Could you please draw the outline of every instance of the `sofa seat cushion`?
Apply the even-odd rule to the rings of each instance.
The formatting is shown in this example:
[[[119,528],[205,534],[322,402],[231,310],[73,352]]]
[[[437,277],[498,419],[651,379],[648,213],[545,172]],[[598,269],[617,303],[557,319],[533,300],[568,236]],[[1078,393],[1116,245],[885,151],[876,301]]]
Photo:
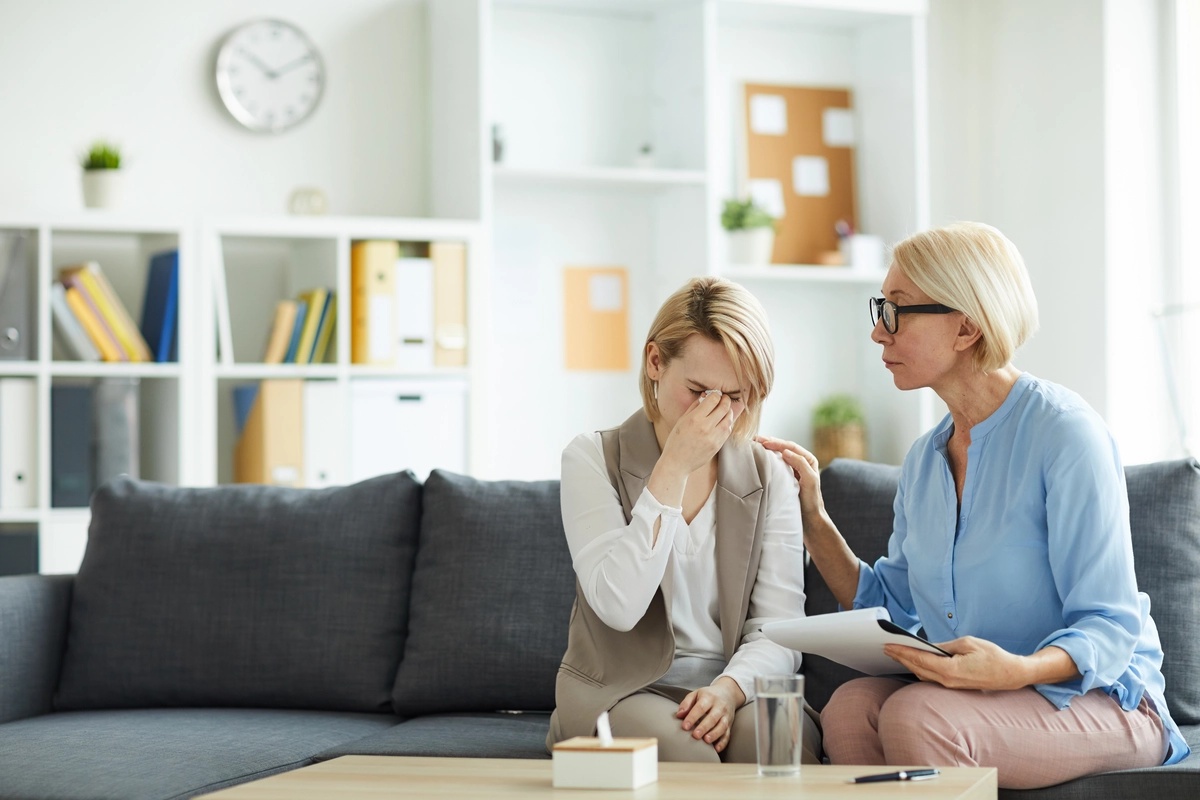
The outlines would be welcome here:
[[[1117,771],[1088,776],[1054,786],[1033,790],[1018,790],[1000,789],[997,800],[1128,800],[1132,798],[1151,798],[1155,800],[1195,800],[1200,789],[1200,725],[1181,726],[1181,731],[1192,749],[1192,754],[1185,761],[1175,765]]]
[[[506,758],[550,758],[546,748],[546,739],[549,729],[549,714],[544,712],[527,713],[457,713],[433,715],[408,720],[392,728],[369,735],[361,739],[336,746],[317,755],[314,760],[321,761],[346,755]]]
[[[561,518],[558,482],[483,481],[435,469],[425,483],[420,538],[412,582],[408,636],[393,690],[394,712],[405,717],[458,711],[553,710],[555,676],[567,643],[567,628],[574,595],[574,576]]]
[[[57,797],[61,800],[122,800],[182,798],[305,765],[321,750],[394,726],[399,719],[386,714],[244,709],[139,709],[135,710],[61,712],[0,725],[0,795],[10,800]]]
[[[55,704],[57,710],[143,707],[259,707],[374,712],[390,712],[391,689],[404,644],[411,573],[420,516],[420,485],[408,472],[374,478],[350,486],[316,490],[249,485],[183,489],[121,477],[95,491],[87,548],[72,592],[67,641]]]

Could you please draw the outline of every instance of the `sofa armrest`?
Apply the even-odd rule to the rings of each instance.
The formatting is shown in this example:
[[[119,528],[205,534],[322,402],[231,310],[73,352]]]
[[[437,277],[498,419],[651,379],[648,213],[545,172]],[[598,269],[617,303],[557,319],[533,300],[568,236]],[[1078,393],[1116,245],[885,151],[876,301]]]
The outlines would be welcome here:
[[[66,640],[68,614],[74,575],[23,575],[0,577],[0,677],[0,723],[48,713],[51,709]]]

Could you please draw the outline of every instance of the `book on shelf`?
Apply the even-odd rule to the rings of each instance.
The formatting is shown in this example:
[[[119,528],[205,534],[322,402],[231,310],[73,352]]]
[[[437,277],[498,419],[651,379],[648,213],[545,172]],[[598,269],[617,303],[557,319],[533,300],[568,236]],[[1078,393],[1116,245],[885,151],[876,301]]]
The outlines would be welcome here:
[[[54,341],[58,343],[68,359],[91,362],[100,360],[101,356],[100,352],[67,302],[66,289],[61,283],[56,281],[51,284],[50,299],[52,320],[55,336]]]
[[[231,391],[234,413],[234,423],[235,435],[240,437],[244,429],[258,393],[259,386],[257,382],[233,387]]]
[[[155,359],[145,339],[114,290],[97,262],[91,261],[60,268],[59,275],[64,284],[83,289],[117,340],[128,361],[135,362],[150,362]]]
[[[351,363],[394,366],[396,355],[395,294],[395,264],[401,254],[398,241],[367,240],[354,242],[351,249]]]
[[[234,482],[287,486],[301,486],[304,478],[303,445],[303,381],[296,379],[262,381],[234,449]]]
[[[127,361],[128,357],[118,342],[115,335],[108,326],[87,294],[77,285],[64,286],[64,295],[68,307],[101,355],[102,359],[107,362]]]
[[[307,310],[306,317],[300,335],[295,356],[295,362],[299,364],[306,364],[311,363],[315,343],[321,319],[324,313],[329,291],[319,287],[304,291],[297,298],[305,303]]]
[[[270,364],[279,364],[285,361],[291,340],[297,313],[298,305],[297,301],[284,299],[277,302],[263,358],[263,363]]]
[[[467,344],[466,247],[463,243],[445,242],[431,242],[429,248],[430,259],[433,263],[434,297],[433,324],[433,359],[435,367],[464,367],[467,363]]]
[[[302,300],[296,300],[296,312],[287,350],[284,359],[284,363],[297,363],[300,340],[308,311],[308,305],[306,301]]]
[[[51,506],[56,507],[88,507],[94,484],[92,452],[92,386],[88,384],[56,384],[51,387]]]
[[[23,377],[0,378],[0,417],[4,422],[0,427],[0,510],[35,508],[37,501],[37,428],[34,423],[37,416],[37,392],[36,379]]]
[[[327,355],[329,346],[333,338],[337,315],[336,293],[331,291],[327,294],[312,353],[311,363],[324,363]]]
[[[177,360],[178,333],[178,309],[179,255],[178,250],[170,250],[151,256],[141,314],[140,330],[156,362],[173,362]]]
[[[19,232],[0,232],[0,360],[28,360],[31,355],[32,324],[31,299],[31,275],[33,269],[26,247],[26,234]]]

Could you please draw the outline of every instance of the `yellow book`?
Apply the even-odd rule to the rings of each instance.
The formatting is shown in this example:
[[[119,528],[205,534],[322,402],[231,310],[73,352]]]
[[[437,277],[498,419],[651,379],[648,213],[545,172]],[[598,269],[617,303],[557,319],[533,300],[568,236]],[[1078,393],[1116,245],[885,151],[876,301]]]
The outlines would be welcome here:
[[[97,262],[87,262],[60,269],[60,277],[77,277],[87,289],[96,306],[126,353],[130,362],[154,362],[154,357],[138,326],[133,320],[102,271]]]
[[[235,445],[234,456],[234,482],[251,483],[298,487],[303,485],[303,380],[262,380],[241,435]]]
[[[337,315],[337,302],[336,293],[331,292],[327,301],[328,308],[322,320],[318,329],[316,341],[314,345],[311,363],[324,363],[329,345],[332,339],[332,335],[335,328]]]
[[[300,294],[297,299],[307,302],[307,312],[301,332],[296,355],[296,363],[301,364],[312,363],[313,349],[324,308],[328,290],[323,288],[314,288]]]
[[[293,300],[282,300],[277,303],[271,330],[262,363],[273,364],[283,363],[288,347],[297,311],[297,302]]]
[[[65,300],[90,339],[100,352],[103,360],[110,362],[125,361],[127,358],[112,334],[107,328],[80,289],[75,286],[65,286]]]
[[[360,241],[353,244],[351,250],[351,362],[357,364],[395,365],[397,345],[395,318],[395,264],[400,254],[399,242],[394,241]]]

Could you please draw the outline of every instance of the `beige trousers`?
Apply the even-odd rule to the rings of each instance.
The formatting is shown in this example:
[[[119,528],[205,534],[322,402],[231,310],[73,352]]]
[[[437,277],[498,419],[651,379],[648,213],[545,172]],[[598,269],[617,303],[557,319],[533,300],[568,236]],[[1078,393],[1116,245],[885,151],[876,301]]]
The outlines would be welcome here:
[[[997,767],[1000,788],[1023,789],[1044,787],[1101,771],[1156,766],[1165,760],[1167,745],[1162,721],[1144,698],[1135,710],[1125,713],[1114,699],[1098,688],[1073,699],[1068,708],[1059,710],[1031,687],[1010,691],[953,690],[934,683],[909,683],[887,678],[860,678],[845,683],[835,692],[821,714],[825,750],[833,764],[912,766],[976,766]]]
[[[619,701],[609,713],[611,727],[615,736],[630,737],[655,737],[658,741],[658,757],[661,762],[702,762],[757,763],[754,703],[747,704],[735,712],[729,744],[719,755],[712,745],[692,736],[692,732],[683,730],[682,721],[674,716],[688,690],[656,685]],[[817,714],[806,706],[803,721],[803,742],[802,763],[820,763],[821,737]]]

